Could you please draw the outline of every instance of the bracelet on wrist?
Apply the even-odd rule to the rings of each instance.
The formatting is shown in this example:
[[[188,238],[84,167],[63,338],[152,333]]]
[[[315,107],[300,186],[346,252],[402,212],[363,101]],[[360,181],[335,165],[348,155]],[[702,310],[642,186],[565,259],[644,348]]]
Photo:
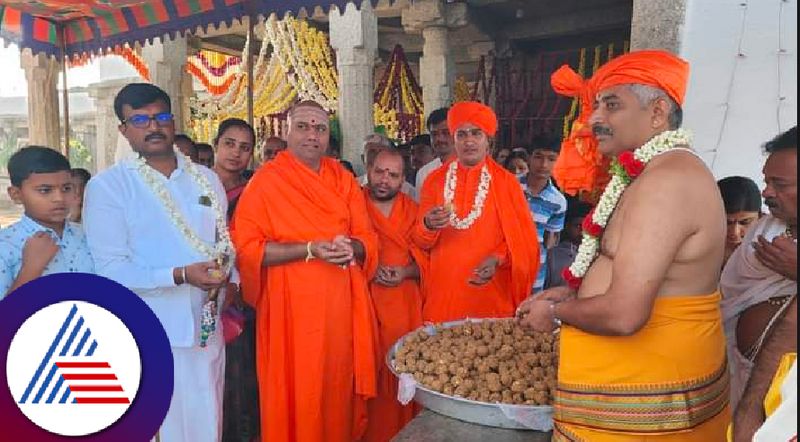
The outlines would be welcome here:
[[[557,316],[556,307],[557,303],[551,302],[550,307],[550,311],[553,319],[553,323],[556,328],[560,328],[562,326],[562,322]]]
[[[178,285],[186,284],[187,282],[186,271],[186,267],[184,266],[182,267],[181,268],[181,283]]]
[[[305,261],[306,263],[313,259],[314,257],[311,246],[312,246],[312,242],[310,240],[308,243],[307,241],[306,248],[307,254],[305,258]]]

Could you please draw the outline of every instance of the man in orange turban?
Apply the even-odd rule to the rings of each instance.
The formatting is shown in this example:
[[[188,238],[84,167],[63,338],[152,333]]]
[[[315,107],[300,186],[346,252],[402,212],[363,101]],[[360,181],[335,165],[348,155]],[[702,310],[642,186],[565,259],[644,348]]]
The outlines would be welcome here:
[[[688,63],[665,51],[640,51],[621,56],[600,68],[592,79],[582,85],[584,98],[591,98],[594,110],[586,120],[597,140],[598,152],[615,160],[612,181],[597,206],[584,223],[584,237],[577,256],[567,275],[572,287],[548,290],[521,305],[517,315],[523,326],[546,332],[561,324],[559,376],[554,409],[554,440],[619,441],[724,441],[728,419],[728,378],[718,285],[725,241],[725,212],[713,175],[689,146],[689,134],[679,129],[688,72]],[[553,78],[554,86],[564,73],[564,69]]]
[[[368,216],[364,196],[354,177],[335,160],[325,156],[329,140],[328,114],[316,102],[297,103],[288,113],[288,148],[258,170],[244,191],[234,217],[233,239],[236,247],[245,300],[257,309],[257,366],[260,391],[262,439],[272,441],[357,441],[366,429],[366,400],[376,395],[376,357],[374,317],[367,284],[377,268],[377,238]]]
[[[475,102],[462,102],[454,105],[448,113],[448,127],[454,137],[456,156],[430,175],[422,188],[418,222],[414,231],[414,240],[422,249],[430,251],[430,263],[424,284],[423,320],[439,322],[471,318],[512,316],[518,304],[529,295],[538,269],[539,254],[536,230],[521,187],[517,178],[487,156],[491,139],[497,131],[497,120],[493,111],[485,105]]]

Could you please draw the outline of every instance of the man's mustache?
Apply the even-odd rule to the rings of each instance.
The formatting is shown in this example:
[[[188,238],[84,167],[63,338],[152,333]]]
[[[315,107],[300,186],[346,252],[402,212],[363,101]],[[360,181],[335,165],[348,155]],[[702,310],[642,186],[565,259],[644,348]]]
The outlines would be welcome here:
[[[609,128],[604,126],[598,125],[593,125],[592,127],[592,131],[595,136],[602,135],[607,136],[611,136],[613,135],[613,131]]]
[[[771,208],[777,207],[778,206],[778,202],[775,200],[771,198],[767,198],[769,199],[765,199],[765,205],[766,205]]]
[[[159,139],[163,140],[166,139],[166,135],[163,135],[165,134],[159,132],[155,132],[150,134],[146,136],[144,140],[145,142],[149,142],[154,140]]]

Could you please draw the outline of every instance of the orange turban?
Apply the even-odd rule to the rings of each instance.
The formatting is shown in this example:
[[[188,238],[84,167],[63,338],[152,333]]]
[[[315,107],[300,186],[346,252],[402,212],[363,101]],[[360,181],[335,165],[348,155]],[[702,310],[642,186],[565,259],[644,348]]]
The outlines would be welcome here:
[[[613,59],[601,67],[590,80],[593,84],[593,89],[598,92],[610,87],[625,84],[641,84],[651,86],[665,91],[679,106],[683,105],[689,74],[689,63],[667,51],[657,50],[642,51],[632,52]]]
[[[456,103],[450,108],[447,118],[448,128],[452,136],[464,123],[469,123],[473,124],[482,130],[487,136],[492,137],[496,134],[498,124],[496,115],[491,108],[479,102],[466,101]]]
[[[551,85],[557,94],[578,98],[580,102],[580,112],[573,124],[569,136],[563,142],[560,156],[554,167],[553,175],[561,189],[571,195],[582,193],[589,200],[595,199],[608,181],[608,159],[603,157],[597,149],[597,142],[589,125],[593,102],[597,93],[607,88],[624,84],[641,84],[651,86],[665,91],[680,107],[683,103],[688,81],[689,66],[687,62],[668,52],[660,50],[649,50],[628,53],[613,59],[598,69],[592,78],[588,80],[583,79],[567,65],[562,66],[551,75]]]

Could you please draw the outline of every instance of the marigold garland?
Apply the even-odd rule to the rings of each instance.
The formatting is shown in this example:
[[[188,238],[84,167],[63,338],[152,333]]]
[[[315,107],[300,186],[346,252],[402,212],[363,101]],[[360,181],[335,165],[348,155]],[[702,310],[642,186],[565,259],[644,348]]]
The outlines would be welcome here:
[[[136,70],[140,77],[147,81],[151,81],[149,68],[140,53],[140,49],[133,49],[130,45],[126,44],[121,46],[116,46],[108,50],[102,52],[101,56],[118,56],[122,58],[132,67]],[[68,60],[67,63],[69,68],[74,68],[84,66],[94,60],[97,56],[90,54],[85,54],[82,56],[77,56]]]
[[[389,131],[389,136],[396,139],[407,141],[412,137],[420,133],[423,126],[422,120],[424,115],[421,89],[415,79],[405,56],[402,46],[396,45],[391,55],[383,75],[374,92],[374,112],[375,124],[393,128],[397,127],[396,132]]]
[[[187,61],[186,70],[201,82],[206,90],[213,95],[221,95],[228,91],[239,73],[242,62],[242,58],[207,50],[202,50],[197,54],[189,57]]]

